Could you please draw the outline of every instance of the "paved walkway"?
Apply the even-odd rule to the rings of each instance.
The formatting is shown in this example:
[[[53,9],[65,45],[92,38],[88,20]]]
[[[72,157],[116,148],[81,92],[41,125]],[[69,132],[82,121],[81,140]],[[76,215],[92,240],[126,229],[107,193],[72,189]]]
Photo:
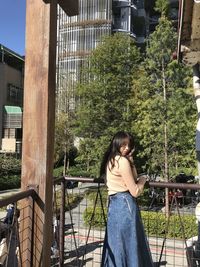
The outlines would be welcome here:
[[[91,230],[90,234],[87,241],[88,228],[84,228],[80,229],[74,228],[75,238],[73,236],[72,231],[68,231],[65,236],[66,260],[65,262],[66,266],[71,267],[79,266],[96,267],[100,266],[102,250],[104,235],[104,231]],[[186,256],[185,245],[183,241],[179,240],[173,240],[167,239],[164,248],[162,255],[161,260],[160,259],[163,240],[162,238],[149,238],[149,242],[153,260],[156,265],[160,261],[160,266],[173,267],[188,267]],[[77,265],[76,251],[76,247],[78,248],[79,258],[79,265]],[[86,241],[88,242],[86,247]]]

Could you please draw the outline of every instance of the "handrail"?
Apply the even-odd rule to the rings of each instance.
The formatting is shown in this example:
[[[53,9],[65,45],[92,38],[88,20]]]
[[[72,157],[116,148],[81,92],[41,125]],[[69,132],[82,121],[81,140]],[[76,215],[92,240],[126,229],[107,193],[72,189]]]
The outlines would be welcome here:
[[[34,189],[28,189],[28,190],[13,194],[12,196],[9,196],[3,199],[0,199],[0,208],[1,208],[10,204],[10,203],[14,203],[28,197],[32,197],[36,202],[42,211],[44,212],[44,203],[37,193]]]
[[[183,183],[167,182],[161,182],[149,181],[146,183],[146,187],[166,188],[172,189],[185,189],[196,190],[200,190],[200,184]],[[104,179],[100,178],[81,177],[64,176],[66,177],[61,177],[55,180],[55,183],[59,183],[60,182],[64,179],[68,181],[84,182],[93,183],[104,183]]]
[[[150,188],[151,187],[163,188],[176,189],[187,189],[196,190],[200,190],[200,184],[196,184],[182,183],[165,182],[148,182]]]
[[[58,184],[62,182],[63,180],[70,181],[84,182],[95,183],[104,183],[104,180],[102,178],[98,178],[84,177],[80,177],[68,176],[62,177],[64,176],[56,178],[55,177],[54,184]]]
[[[13,203],[23,199],[32,196],[30,197],[34,197],[36,193],[34,189],[30,189],[25,191],[24,191],[17,193],[16,193],[11,196],[9,196],[3,199],[0,199],[0,208],[1,208],[10,204],[11,203]]]
[[[77,177],[65,176],[65,178],[64,176],[65,180],[75,181],[82,182],[97,183],[104,183],[104,179],[102,178],[85,177]]]

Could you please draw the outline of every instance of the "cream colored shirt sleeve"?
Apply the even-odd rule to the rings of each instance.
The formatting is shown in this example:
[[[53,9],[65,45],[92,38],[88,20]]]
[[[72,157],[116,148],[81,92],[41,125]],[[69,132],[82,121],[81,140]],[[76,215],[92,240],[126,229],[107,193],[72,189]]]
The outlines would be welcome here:
[[[138,197],[142,192],[146,181],[145,177],[142,178],[137,181],[137,177],[134,177],[134,174],[137,172],[133,172],[129,162],[125,157],[120,157],[118,161],[118,170],[120,175],[124,181],[129,191],[133,197]]]

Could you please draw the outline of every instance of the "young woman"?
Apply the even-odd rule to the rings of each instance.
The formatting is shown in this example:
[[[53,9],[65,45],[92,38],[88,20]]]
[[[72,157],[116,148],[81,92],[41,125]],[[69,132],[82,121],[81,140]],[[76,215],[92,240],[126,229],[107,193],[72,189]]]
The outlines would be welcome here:
[[[139,209],[137,204],[136,199],[142,192],[146,181],[146,176],[137,177],[137,172],[134,163],[132,154],[134,150],[134,141],[132,135],[122,131],[115,134],[106,153],[102,162],[101,171],[101,175],[105,175],[106,183],[108,188],[109,200],[107,223],[101,266],[104,267],[152,267],[153,264],[149,247],[144,231]]]

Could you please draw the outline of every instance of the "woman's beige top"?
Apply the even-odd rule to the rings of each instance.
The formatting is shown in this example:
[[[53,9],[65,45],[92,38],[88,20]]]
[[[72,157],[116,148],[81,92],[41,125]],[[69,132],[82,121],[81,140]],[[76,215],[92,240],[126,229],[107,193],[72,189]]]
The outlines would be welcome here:
[[[111,163],[108,164],[106,172],[106,182],[108,189],[108,194],[111,195],[120,192],[128,191],[130,192],[132,196],[137,197],[142,193],[145,182],[145,177],[142,178],[137,181],[137,173],[135,167],[131,168],[130,161],[129,163],[128,159],[122,156],[116,156],[115,159],[115,164],[113,168],[111,170]]]

